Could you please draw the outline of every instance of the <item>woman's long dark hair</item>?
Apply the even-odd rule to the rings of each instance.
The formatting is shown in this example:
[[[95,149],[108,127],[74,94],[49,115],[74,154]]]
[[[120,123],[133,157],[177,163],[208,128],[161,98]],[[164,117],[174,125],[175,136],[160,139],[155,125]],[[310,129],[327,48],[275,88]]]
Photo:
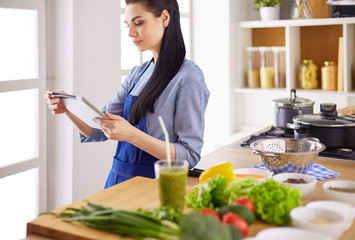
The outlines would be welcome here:
[[[149,80],[144,88],[137,98],[132,107],[130,115],[129,122],[134,125],[138,124],[147,111],[154,113],[154,105],[157,99],[172,79],[177,73],[183,63],[186,54],[186,50],[180,25],[180,14],[178,4],[176,0],[126,0],[126,4],[135,3],[143,3],[146,9],[157,17],[161,16],[163,10],[167,10],[170,15],[170,20],[168,25],[165,29],[158,59],[154,70]]]

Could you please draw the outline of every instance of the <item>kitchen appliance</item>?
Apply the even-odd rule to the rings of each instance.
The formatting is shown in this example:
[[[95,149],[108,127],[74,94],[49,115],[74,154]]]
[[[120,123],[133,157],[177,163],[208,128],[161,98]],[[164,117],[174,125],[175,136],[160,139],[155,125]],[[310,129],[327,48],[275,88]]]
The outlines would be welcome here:
[[[330,103],[324,103],[320,105],[320,114],[307,114],[295,116],[292,124],[288,123],[287,126],[292,129],[294,129],[295,134],[295,138],[312,137],[318,138],[321,142],[327,146],[327,148],[355,148],[355,117],[348,115],[342,115],[338,116],[336,109],[336,104]]]
[[[308,99],[296,97],[296,89],[291,89],[289,98],[283,98],[272,100],[275,104],[275,125],[280,128],[287,129],[287,123],[293,123],[293,117],[303,114],[312,114],[313,112],[314,101]]]
[[[252,143],[250,146],[254,151],[252,152],[260,157],[264,165],[272,172],[276,174],[286,172],[305,173],[312,167],[320,152],[325,149],[325,145],[321,143],[316,139],[312,138],[304,138],[300,139],[290,138],[272,138],[268,139],[260,139]]]

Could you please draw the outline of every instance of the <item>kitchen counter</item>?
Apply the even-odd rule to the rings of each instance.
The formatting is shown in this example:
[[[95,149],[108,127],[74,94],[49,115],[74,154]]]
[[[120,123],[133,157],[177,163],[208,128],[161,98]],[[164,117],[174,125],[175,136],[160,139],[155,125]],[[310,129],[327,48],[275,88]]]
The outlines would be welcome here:
[[[133,209],[155,207],[159,207],[159,201],[157,179],[152,179],[140,177],[135,178],[94,194],[83,199],[53,211],[58,212],[62,211],[67,207],[77,207],[86,205],[85,200],[111,207],[127,209]],[[122,239],[117,235],[89,228],[78,223],[68,223],[49,215],[43,215],[28,223],[27,230],[27,240],[46,239],[84,240],[93,239]],[[232,163],[235,168],[241,168],[250,167],[261,164],[259,157],[253,154],[250,149],[234,147],[236,143],[233,143],[203,157],[196,168],[205,169],[213,165],[222,161],[228,161]],[[355,181],[355,161],[338,160],[327,158],[318,158],[316,163],[324,166],[329,169],[340,173],[340,176],[334,179],[351,180]],[[326,199],[322,189],[322,183],[333,179],[329,179],[317,182],[316,188],[312,195],[307,198],[305,203],[312,201]],[[253,236],[263,229],[273,227],[261,221],[257,221],[251,226],[249,236]],[[353,240],[355,237],[355,220],[350,229],[341,236],[340,240]],[[198,182],[198,178],[189,177],[186,191],[189,193]]]

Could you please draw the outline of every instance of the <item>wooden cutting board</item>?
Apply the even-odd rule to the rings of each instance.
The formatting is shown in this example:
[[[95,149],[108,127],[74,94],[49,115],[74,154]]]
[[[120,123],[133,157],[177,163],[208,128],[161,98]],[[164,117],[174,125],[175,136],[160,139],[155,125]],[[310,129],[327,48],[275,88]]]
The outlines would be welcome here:
[[[92,195],[84,199],[80,200],[61,208],[51,211],[57,213],[62,211],[67,207],[75,207],[86,206],[85,200],[95,203],[110,207],[125,209],[133,209],[144,208],[159,207],[158,183],[156,179],[152,179],[140,177],[136,177],[127,181]],[[28,223],[27,228],[27,235],[37,235],[62,240],[92,240],[96,239],[105,240],[122,239],[117,235],[90,228],[76,222],[68,223],[61,220],[63,219],[56,218],[51,215],[43,215]],[[189,192],[192,190],[192,185],[196,185],[194,178],[193,180],[189,179],[190,185],[189,182],[186,191]]]

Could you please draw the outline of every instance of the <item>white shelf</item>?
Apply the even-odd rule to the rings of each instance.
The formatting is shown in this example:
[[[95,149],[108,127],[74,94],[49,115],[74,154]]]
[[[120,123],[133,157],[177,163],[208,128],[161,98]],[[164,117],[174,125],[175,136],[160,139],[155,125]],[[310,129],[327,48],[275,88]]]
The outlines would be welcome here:
[[[244,93],[249,94],[247,93],[258,94],[263,94],[265,93],[270,94],[274,94],[285,93],[285,92],[289,93],[291,89],[281,88],[270,88],[266,89],[258,88],[236,88],[232,91],[235,93]],[[351,97],[355,96],[355,92],[350,93],[340,92],[334,90],[334,91],[318,89],[313,89],[309,90],[303,89],[296,89],[297,91],[297,95],[302,94],[314,94],[321,95],[321,94],[329,96],[333,95],[336,96],[351,96]]]
[[[349,18],[295,19],[268,21],[237,21],[235,27],[235,38],[232,43],[235,50],[235,68],[232,75],[232,92],[234,93],[232,97],[232,116],[233,128],[239,130],[248,125],[256,126],[261,125],[272,125],[274,120],[274,109],[273,100],[275,99],[288,97],[291,89],[296,88],[298,97],[310,99],[315,101],[314,111],[318,113],[320,103],[328,102],[332,102],[336,104],[340,107],[344,107],[355,104],[355,86],[353,68],[355,61],[355,17]],[[303,57],[308,57],[301,54],[303,44],[307,44],[310,38],[305,37],[304,27],[314,27],[315,31],[322,31],[322,26],[329,26],[323,30],[329,29],[336,33],[343,37],[343,62],[344,72],[343,77],[344,81],[343,88],[344,92],[330,91],[320,89],[308,90],[298,89],[298,69]],[[284,45],[286,49],[286,54],[285,61],[286,71],[285,88],[271,88],[267,89],[246,87],[246,72],[248,61],[245,51],[246,47],[254,46],[255,37],[263,38],[263,34],[272,34],[275,32],[280,37],[284,38]],[[334,36],[331,36],[329,41],[326,36],[324,40],[332,43],[331,47],[338,47],[334,42]],[[267,44],[272,43],[274,37],[269,35],[265,36]],[[315,49],[317,53],[318,61],[327,60],[319,55],[319,49]],[[284,28],[284,33],[272,30],[272,28]],[[237,13],[242,14],[244,9],[239,9]],[[264,31],[264,28],[271,28]],[[275,40],[278,45],[279,41]],[[320,75],[318,79],[320,82]]]
[[[355,17],[351,17],[347,18],[330,18],[308,19],[295,19],[264,21],[244,21],[240,22],[240,27],[245,28],[261,28],[282,27],[287,27],[308,26],[313,26],[334,25],[351,24],[355,23]]]
[[[289,91],[285,88],[270,88],[266,89],[258,88],[236,88],[232,91],[235,93],[266,93],[270,94],[275,93],[281,93]]]

